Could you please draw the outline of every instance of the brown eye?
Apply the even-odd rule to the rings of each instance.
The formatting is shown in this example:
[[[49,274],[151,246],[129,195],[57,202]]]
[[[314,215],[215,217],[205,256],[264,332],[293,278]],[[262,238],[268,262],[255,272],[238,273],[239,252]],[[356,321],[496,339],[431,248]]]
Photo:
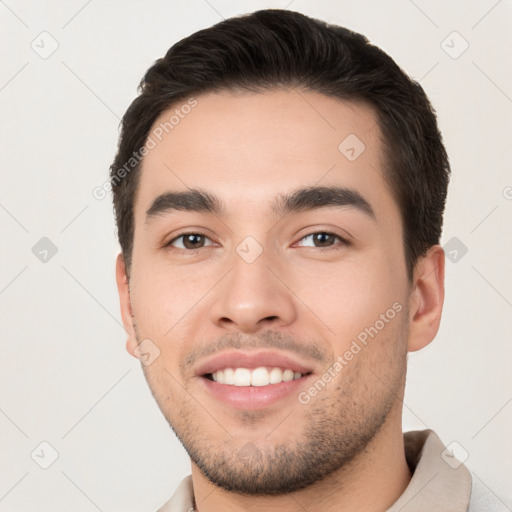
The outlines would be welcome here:
[[[328,233],[322,233],[317,233],[313,235],[313,238],[315,246],[320,247],[329,246],[335,243],[336,236],[332,234]]]
[[[190,234],[183,236],[183,244],[185,248],[189,249],[193,249],[204,246],[204,238],[202,235],[194,234]]]
[[[299,243],[300,246],[305,247],[330,248],[336,246],[339,241],[344,245],[348,245],[348,241],[334,233],[324,232],[323,231],[310,234],[302,238]]]
[[[170,241],[167,245],[174,247],[178,249],[193,250],[212,245],[211,241],[204,235],[197,233],[187,233],[179,236]],[[207,243],[208,240],[211,243]]]

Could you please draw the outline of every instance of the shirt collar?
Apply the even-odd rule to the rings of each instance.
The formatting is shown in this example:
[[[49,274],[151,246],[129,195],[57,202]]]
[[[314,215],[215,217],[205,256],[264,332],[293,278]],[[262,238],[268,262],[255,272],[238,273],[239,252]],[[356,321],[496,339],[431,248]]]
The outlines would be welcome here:
[[[443,510],[443,512],[467,512],[471,491],[471,475],[467,468],[453,457],[451,451],[446,448],[436,434],[431,430],[424,430],[404,433],[404,442],[407,462],[413,473],[410,483],[401,496],[387,512],[422,512],[426,510]]]

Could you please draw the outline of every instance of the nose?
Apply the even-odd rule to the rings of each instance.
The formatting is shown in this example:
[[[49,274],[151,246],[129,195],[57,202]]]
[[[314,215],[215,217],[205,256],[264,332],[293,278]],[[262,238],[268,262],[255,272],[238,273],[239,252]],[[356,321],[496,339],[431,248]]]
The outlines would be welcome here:
[[[231,269],[226,276],[213,290],[214,301],[210,310],[211,320],[217,327],[248,333],[253,333],[269,327],[281,327],[292,324],[296,318],[296,306],[293,293],[285,284],[285,280],[280,276],[279,265],[271,263],[264,252],[254,261],[249,263],[235,253],[231,261]]]

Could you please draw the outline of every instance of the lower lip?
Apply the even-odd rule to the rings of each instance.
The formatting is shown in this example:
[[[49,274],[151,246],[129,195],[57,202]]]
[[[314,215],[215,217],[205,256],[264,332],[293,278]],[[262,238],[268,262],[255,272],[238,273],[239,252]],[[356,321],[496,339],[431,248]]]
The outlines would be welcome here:
[[[240,409],[261,410],[291,395],[296,395],[312,374],[309,374],[298,379],[277,384],[271,384],[264,386],[238,386],[221,384],[215,381],[202,377],[201,378],[208,392],[221,401],[236,409]]]

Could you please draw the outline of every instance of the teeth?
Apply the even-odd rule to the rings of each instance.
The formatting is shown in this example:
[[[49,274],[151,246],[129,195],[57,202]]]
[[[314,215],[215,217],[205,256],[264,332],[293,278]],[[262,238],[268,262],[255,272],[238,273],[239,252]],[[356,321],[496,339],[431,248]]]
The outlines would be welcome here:
[[[234,385],[237,386],[250,386],[251,384],[251,372],[249,369],[241,368],[237,368],[234,373]]]
[[[299,378],[303,375],[290,369],[282,369],[278,367],[269,368],[265,367],[259,367],[254,369],[240,368],[226,368],[213,373],[212,377],[214,381],[223,384],[247,387],[248,386],[265,386],[271,384],[276,384],[291,381]]]
[[[253,370],[250,376],[250,384],[253,386],[267,386],[270,382],[270,378],[269,373],[265,367],[261,367]],[[237,373],[243,369],[237,369],[236,373]]]
[[[226,368],[224,371],[224,378],[223,383],[233,385],[234,383],[234,370],[231,368]]]

